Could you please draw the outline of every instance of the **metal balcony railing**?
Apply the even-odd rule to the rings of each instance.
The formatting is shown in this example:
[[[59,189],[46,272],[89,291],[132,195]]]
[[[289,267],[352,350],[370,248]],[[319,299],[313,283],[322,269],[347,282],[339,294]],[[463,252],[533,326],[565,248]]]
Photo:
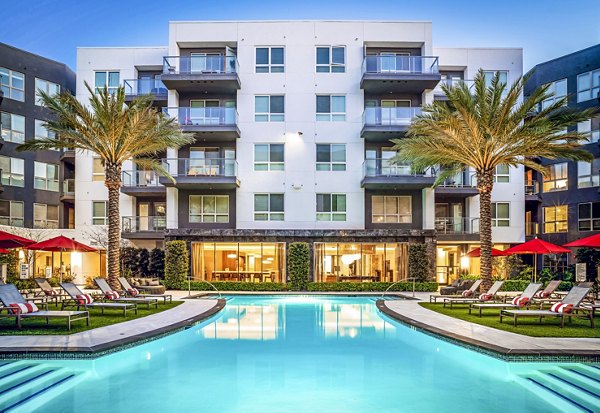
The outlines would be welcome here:
[[[366,126],[409,126],[413,118],[422,112],[421,107],[366,107],[363,113],[363,124]]]
[[[363,73],[367,74],[439,74],[438,61],[438,57],[432,56],[417,56],[395,55],[371,55],[365,57],[363,61]]]
[[[237,110],[233,107],[205,107],[201,108],[187,107],[168,107],[163,109],[163,113],[169,117],[176,118],[179,124],[183,126],[209,126],[213,125],[218,126],[232,126],[237,124]]]
[[[122,219],[122,232],[131,233],[146,231],[161,231],[166,229],[166,216],[123,216]]]
[[[233,74],[237,73],[238,63],[236,56],[224,56],[220,54],[209,54],[198,56],[167,56],[163,58],[163,74],[203,74],[207,75],[214,74]]]
[[[465,217],[461,218],[449,217],[435,217],[435,228],[439,234],[475,234],[479,233],[479,218],[471,218]]]
[[[160,79],[154,79],[147,78],[143,79],[130,79],[124,80],[125,94],[130,95],[139,96],[152,94],[156,96],[161,95],[167,95],[168,91],[166,87]]]
[[[127,171],[122,171],[122,182],[123,186],[128,187],[137,187],[158,186],[160,185],[159,180],[159,176],[156,172],[152,171],[138,170],[129,170]]]
[[[363,177],[377,177],[410,176],[425,176],[427,172],[415,170],[411,164],[392,164],[389,159],[379,158],[374,159],[366,159],[363,163]]]
[[[61,194],[74,194],[75,192],[75,179],[64,179],[63,182]]]
[[[531,180],[533,181],[526,181],[525,184],[524,188],[525,192],[525,195],[535,195],[539,194],[539,183],[535,180]]]
[[[236,159],[216,158],[189,159],[187,158],[171,158],[162,160],[164,167],[169,171],[172,176],[186,176],[191,177],[195,176],[204,177],[236,177],[238,165]]]

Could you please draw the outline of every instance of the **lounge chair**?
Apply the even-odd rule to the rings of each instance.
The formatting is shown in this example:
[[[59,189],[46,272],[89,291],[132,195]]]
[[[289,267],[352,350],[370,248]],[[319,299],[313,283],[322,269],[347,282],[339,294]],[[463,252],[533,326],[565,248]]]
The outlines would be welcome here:
[[[125,277],[119,277],[118,279],[123,289],[122,291],[125,295],[133,297],[148,298],[163,298],[165,305],[167,302],[172,302],[172,294],[154,294],[140,293],[136,288],[132,287]]]
[[[503,318],[509,316],[513,316],[513,325],[517,327],[517,319],[520,317],[538,317],[541,324],[543,317],[557,317],[561,318],[561,328],[564,327],[564,320],[567,316],[570,319],[574,316],[590,319],[592,329],[594,326],[594,319],[590,308],[579,307],[591,288],[587,287],[574,286],[560,303],[554,303],[549,310],[501,310],[500,315],[500,322],[502,322]],[[582,314],[577,312],[582,310]]]
[[[543,305],[544,304],[551,304],[561,302],[566,295],[563,291],[560,293],[555,293],[555,297],[550,296],[548,297],[536,297],[535,300]],[[585,288],[593,288],[593,282],[584,282],[579,284],[575,286]],[[554,282],[559,284],[563,281],[557,280],[551,282]]]
[[[64,298],[69,297],[66,293],[59,291],[55,290],[49,283],[46,278],[34,278],[36,283],[41,290],[41,294],[48,300],[53,300],[56,304]]]
[[[541,291],[540,291],[534,296],[534,300],[541,300],[550,299],[560,285],[562,281],[560,280],[554,280],[549,282],[547,286]]]
[[[542,285],[541,283],[530,283],[524,291],[519,295],[513,298],[512,301],[503,303],[472,303],[469,308],[469,314],[471,314],[473,309],[479,309],[479,317],[482,317],[482,309],[499,309],[501,310],[509,308],[514,309],[518,309],[526,306],[531,303],[533,298]]]
[[[6,310],[9,316],[15,316],[17,325],[20,330],[21,326],[21,320],[27,318],[41,317],[46,319],[46,324],[49,324],[49,318],[66,318],[67,322],[68,330],[71,330],[71,324],[73,321],[86,320],[86,325],[89,325],[89,311],[59,311],[55,310],[51,311],[47,310],[47,303],[44,310],[38,310],[36,306],[27,301],[13,284],[0,285],[0,300],[3,305],[2,310]]]
[[[150,309],[150,305],[154,305],[158,309],[158,298],[147,298],[125,297],[121,297],[117,291],[112,290],[105,278],[95,278],[94,280],[97,285],[105,296],[105,298],[112,302],[119,303],[125,303],[146,304],[148,309]]]
[[[126,316],[126,312],[133,309],[136,315],[138,311],[136,304],[132,303],[99,302],[93,300],[90,294],[84,294],[74,283],[60,283],[61,286],[69,296],[70,298],[62,301],[62,308],[71,305],[77,306],[77,309],[83,307],[87,309],[92,308],[100,308],[103,315],[105,309],[118,309],[123,311],[123,315]]]
[[[476,280],[469,288],[464,290],[462,293],[463,295],[474,296],[481,283],[481,280]],[[437,299],[454,298],[452,297],[456,298],[460,297],[455,294],[445,295],[447,294],[434,294],[430,295],[430,302],[437,302]]]
[[[485,293],[477,295],[477,294],[473,297],[447,298],[444,299],[444,307],[446,307],[446,304],[450,304],[451,309],[453,304],[464,304],[480,302],[493,301],[497,299],[497,294],[503,285],[504,281],[496,281],[489,290]]]

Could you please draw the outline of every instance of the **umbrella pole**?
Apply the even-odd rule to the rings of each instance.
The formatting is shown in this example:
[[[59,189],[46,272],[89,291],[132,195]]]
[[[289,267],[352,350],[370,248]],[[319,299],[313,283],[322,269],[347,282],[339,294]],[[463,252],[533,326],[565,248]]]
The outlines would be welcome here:
[[[537,281],[537,254],[534,254],[534,283],[538,282]]]
[[[61,284],[62,282],[62,248],[60,251],[59,262],[60,282]]]

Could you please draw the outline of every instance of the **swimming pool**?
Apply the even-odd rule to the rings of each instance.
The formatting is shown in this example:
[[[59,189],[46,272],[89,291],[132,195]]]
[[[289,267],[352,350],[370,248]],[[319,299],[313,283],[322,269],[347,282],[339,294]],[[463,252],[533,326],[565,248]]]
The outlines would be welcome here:
[[[236,296],[229,299],[224,310],[205,322],[173,335],[93,360],[76,360],[15,362],[34,364],[36,369],[58,369],[65,375],[73,375],[62,386],[34,397],[14,411],[65,412],[249,412],[424,412],[433,411],[456,412],[542,412],[565,411],[566,401],[562,405],[558,396],[545,401],[547,394],[528,380],[544,368],[553,369],[560,367],[536,363],[508,363],[437,339],[400,324],[379,313],[372,297],[266,296]],[[4,390],[0,385],[0,407]]]

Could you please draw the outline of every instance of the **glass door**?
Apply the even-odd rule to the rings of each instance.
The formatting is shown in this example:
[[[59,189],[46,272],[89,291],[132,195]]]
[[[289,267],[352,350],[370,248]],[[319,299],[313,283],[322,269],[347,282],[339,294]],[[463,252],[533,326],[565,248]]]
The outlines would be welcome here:
[[[190,156],[188,168],[188,175],[216,175],[218,168],[219,148],[190,148]]]
[[[382,112],[382,124],[387,125],[401,125],[405,124],[410,123],[411,119],[411,100],[381,100]]]
[[[224,176],[236,176],[236,165],[235,160],[236,154],[235,149],[224,149],[224,161],[223,170]]]
[[[148,231],[149,229],[149,203],[145,202],[143,203],[139,203],[138,206],[138,215],[139,225],[138,230],[141,231]]]
[[[391,159],[398,153],[393,150],[383,148],[381,152],[381,167],[382,175],[388,176],[401,175],[406,175],[406,173],[399,173],[402,172],[406,172],[402,165],[396,165],[391,163]]]
[[[222,117],[224,120],[224,124],[227,125],[232,125],[236,124],[236,102],[233,100],[226,100],[223,102],[224,110],[224,114]]]
[[[463,205],[460,203],[453,203],[452,206],[452,216],[454,232],[457,233],[462,233],[464,228],[463,221],[464,221],[463,212]]]
[[[377,151],[373,149],[365,150],[365,176],[378,176],[377,159]]]
[[[196,125],[212,125],[219,124],[220,115],[219,110],[219,100],[190,100],[190,123]]]
[[[224,70],[221,67],[221,54],[195,53],[190,54],[190,63],[191,73],[220,73]]]
[[[166,228],[166,202],[154,202],[154,230],[162,230]]]
[[[410,71],[410,53],[401,53],[381,52],[380,57],[381,66],[380,68],[382,73],[391,73],[405,71]]]

